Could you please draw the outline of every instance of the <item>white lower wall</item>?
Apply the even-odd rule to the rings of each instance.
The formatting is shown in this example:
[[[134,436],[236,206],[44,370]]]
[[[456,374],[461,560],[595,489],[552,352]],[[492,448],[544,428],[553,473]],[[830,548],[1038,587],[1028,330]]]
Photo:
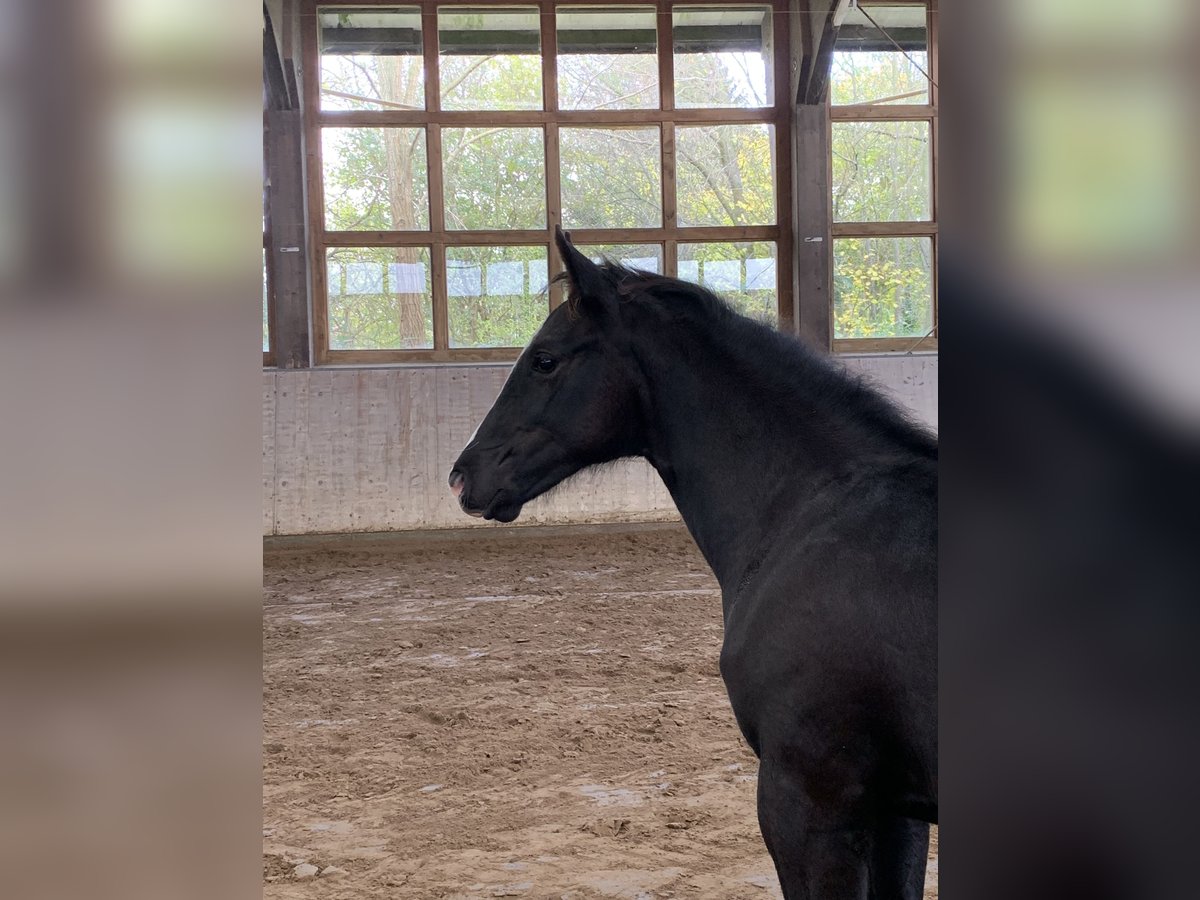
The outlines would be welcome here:
[[[320,368],[308,370],[265,370],[263,377],[263,534],[363,532],[432,528],[495,527],[463,515],[447,489],[446,477],[452,463],[502,387],[509,364],[380,368]],[[519,522],[526,524],[565,524],[669,519],[676,516],[672,500],[655,472],[642,461],[630,461],[596,472],[583,472],[559,491],[527,505]],[[936,354],[842,357],[847,367],[865,373],[920,420],[937,428],[938,359]]]

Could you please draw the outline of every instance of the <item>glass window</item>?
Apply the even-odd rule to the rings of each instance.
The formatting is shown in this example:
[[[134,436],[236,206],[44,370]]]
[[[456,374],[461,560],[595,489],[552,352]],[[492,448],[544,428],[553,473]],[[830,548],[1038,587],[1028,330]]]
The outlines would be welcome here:
[[[263,254],[263,319],[262,350],[265,354],[270,351],[269,330],[269,278],[267,258],[267,251],[264,247]]]
[[[540,128],[485,128],[445,128],[442,132],[446,228],[453,230],[533,229],[546,227],[544,141],[544,130]]]
[[[776,246],[774,242],[736,242],[732,243],[695,243],[678,245],[678,278],[702,285],[725,298],[741,313],[774,324],[778,316],[778,284],[776,258]]]
[[[677,217],[680,226],[774,225],[776,218],[774,189],[775,177],[773,127],[765,124],[698,126],[679,127],[676,131]]]
[[[661,188],[661,132],[659,126],[596,129],[590,128],[560,128],[560,143],[562,210],[564,227],[604,228],[660,227],[662,223]]]
[[[901,222],[930,220],[932,191],[931,174],[930,124],[926,121],[870,121],[866,122],[834,122],[832,128],[833,217],[836,222]]]
[[[429,226],[428,173],[425,130],[421,128],[323,128],[322,133],[322,159],[326,229],[331,230],[427,230]]]
[[[642,244],[638,245],[624,244],[616,244],[598,245],[578,245],[579,250],[598,263],[605,260],[611,260],[633,269],[663,274],[663,248],[661,244]]]
[[[542,110],[542,75],[539,14],[536,8],[506,9],[447,7],[438,12],[439,67],[441,108],[447,110]]]
[[[834,239],[834,338],[863,338],[922,337],[931,330],[933,312],[932,289],[932,239],[928,237],[876,237]]]
[[[764,7],[712,6],[674,9],[672,25],[675,102],[676,108],[759,108],[773,105],[773,46],[771,9]]]
[[[328,248],[326,263],[330,349],[408,349],[431,348],[433,344],[430,249],[422,247],[392,247],[388,248]]]
[[[541,245],[502,247],[449,247],[446,252],[450,348],[521,347],[527,344],[547,316],[549,310],[547,248]]]
[[[347,358],[336,351],[381,351],[370,358],[385,361],[504,358],[533,335],[551,306],[547,267],[553,249],[552,223],[573,231],[587,254],[651,273],[681,272],[728,296],[740,309],[775,320],[777,300],[791,288],[777,283],[776,253],[790,252],[790,230],[781,226],[789,198],[778,195],[776,145],[787,110],[774,58],[787,44],[782,5],[766,0],[683,0],[677,5],[645,0],[474,0],[419,3],[415,0],[317,0],[314,14],[301,21],[308,42],[317,39],[319,91],[304,98],[306,120],[316,116],[321,143],[308,158],[318,162],[315,209],[321,207],[313,265],[326,266],[326,288],[312,302],[329,321],[313,328],[317,362]],[[862,150],[883,159],[888,147],[871,145]],[[269,327],[275,300],[272,296],[263,321]],[[895,6],[908,0],[870,0]]]
[[[557,12],[558,98],[560,109],[642,109],[659,107],[656,13],[653,7],[606,9],[560,7]]]
[[[422,110],[425,106],[423,50],[420,8],[389,8],[371,9],[358,8],[321,8],[318,13],[321,54],[320,62],[321,108],[327,110],[367,109],[372,110]]]
[[[836,38],[831,71],[831,98],[834,105],[864,104],[929,104],[929,81],[920,70],[929,71],[926,14],[925,6],[870,6],[863,10],[850,7]],[[875,20],[884,31],[872,24],[866,14]]]

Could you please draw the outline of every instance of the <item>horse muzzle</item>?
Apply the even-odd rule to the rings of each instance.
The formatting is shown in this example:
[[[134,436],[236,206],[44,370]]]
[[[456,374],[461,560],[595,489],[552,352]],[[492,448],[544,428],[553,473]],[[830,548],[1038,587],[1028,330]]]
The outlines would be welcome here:
[[[466,476],[461,470],[456,468],[451,471],[448,481],[450,489],[464,512],[474,517],[481,517],[485,514],[483,508],[472,505]]]
[[[520,514],[523,504],[512,499],[512,491],[501,487],[490,491],[485,488],[481,489],[479,483],[456,465],[449,475],[448,482],[450,489],[464,512],[470,516],[507,523],[516,519]]]

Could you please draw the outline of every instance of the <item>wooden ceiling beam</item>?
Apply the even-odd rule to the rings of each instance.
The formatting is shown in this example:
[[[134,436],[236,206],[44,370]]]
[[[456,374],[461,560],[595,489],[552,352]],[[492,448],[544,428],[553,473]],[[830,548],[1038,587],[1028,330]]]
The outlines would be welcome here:
[[[291,24],[285,10],[286,0],[265,0],[263,7],[264,22],[263,37],[263,74],[268,106],[272,109],[298,109],[299,101],[294,68],[290,53],[289,29]]]
[[[833,16],[838,0],[792,0],[791,6],[798,33],[794,45],[800,55],[795,98],[796,105],[824,104],[828,94],[832,56],[838,29],[833,23]]]

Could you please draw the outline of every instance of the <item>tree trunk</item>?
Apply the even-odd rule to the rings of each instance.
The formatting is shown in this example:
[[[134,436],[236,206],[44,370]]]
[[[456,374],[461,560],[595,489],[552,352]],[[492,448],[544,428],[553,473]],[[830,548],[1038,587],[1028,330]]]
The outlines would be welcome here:
[[[388,194],[393,230],[413,230],[418,222],[415,212],[416,180],[420,174],[415,169],[415,144],[402,129],[385,128],[383,132],[386,155]],[[421,75],[423,60],[418,56],[379,56],[377,60],[382,99],[414,106],[422,99],[423,85]],[[396,297],[399,334],[402,347],[424,346],[427,342],[424,311],[427,300],[425,293],[399,292],[392,288]],[[419,249],[410,247],[393,248],[395,261],[402,264],[416,264],[421,263]]]

